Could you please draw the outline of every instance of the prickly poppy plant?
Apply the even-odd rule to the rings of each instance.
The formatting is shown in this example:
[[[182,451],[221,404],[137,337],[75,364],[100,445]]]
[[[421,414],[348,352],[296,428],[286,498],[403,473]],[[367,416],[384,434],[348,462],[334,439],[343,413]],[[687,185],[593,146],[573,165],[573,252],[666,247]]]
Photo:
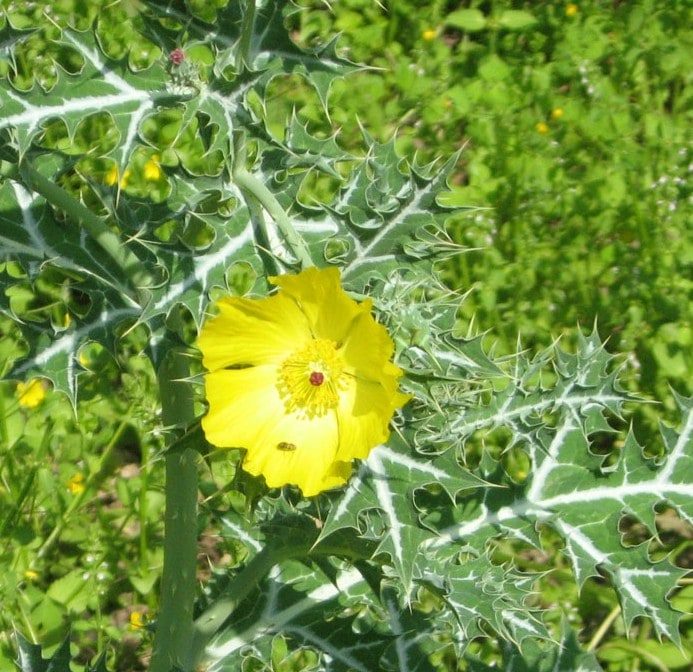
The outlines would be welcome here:
[[[436,262],[459,252],[446,233],[450,211],[440,204],[458,156],[428,166],[408,162],[364,132],[365,155],[350,155],[334,137],[317,137],[291,113],[280,130],[267,113],[278,80],[300,75],[325,107],[333,82],[360,70],[329,44],[307,52],[290,40],[285,22],[295,8],[289,3],[246,0],[242,2],[118,3],[72,15],[60,7],[14,6],[2,18],[3,78],[0,88],[0,238],[2,257],[0,309],[25,347],[7,368],[22,413],[35,412],[51,395],[66,394],[78,415],[88,373],[104,375],[125,347],[154,370],[157,406],[148,416],[142,403],[136,409],[155,463],[165,469],[165,537],[145,540],[163,550],[162,570],[150,581],[131,579],[139,591],[157,591],[152,619],[129,619],[151,635],[151,672],[265,669],[287,659],[294,669],[343,670],[599,670],[595,656],[581,646],[559,606],[537,599],[545,571],[523,572],[499,547],[540,552],[549,538],[559,545],[578,590],[595,575],[614,586],[626,628],[636,619],[648,619],[653,635],[678,643],[680,614],[667,599],[684,572],[667,558],[652,559],[644,545],[623,545],[619,528],[627,515],[654,536],[656,508],[666,506],[690,521],[693,404],[680,397],[681,428],[663,427],[659,459],[647,457],[631,432],[608,457],[595,450],[595,437],[611,436],[629,398],[619,383],[619,369],[595,333],[582,337],[573,352],[559,348],[496,359],[483,348],[479,334],[459,334],[455,317],[462,298],[439,282]],[[50,663],[21,631],[13,638],[22,670],[69,670],[71,644],[53,639]],[[232,564],[198,566],[198,532],[210,525]],[[37,550],[27,549],[25,583],[40,578],[41,564],[58,542],[54,536]],[[103,478],[97,469],[68,494],[83,499]],[[199,476],[227,464],[226,481],[198,488]],[[487,450],[485,438],[502,434],[503,450]],[[495,650],[493,662],[478,657],[479,642]],[[87,669],[106,670],[105,652]],[[42,322],[31,311],[40,303]]]

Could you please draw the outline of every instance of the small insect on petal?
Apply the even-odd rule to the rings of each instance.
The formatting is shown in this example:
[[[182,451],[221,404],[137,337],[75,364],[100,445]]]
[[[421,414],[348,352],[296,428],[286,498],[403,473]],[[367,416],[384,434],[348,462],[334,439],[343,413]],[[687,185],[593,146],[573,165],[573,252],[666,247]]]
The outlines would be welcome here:
[[[283,451],[293,451],[297,448],[295,444],[287,442],[281,442],[277,444],[277,449]]]

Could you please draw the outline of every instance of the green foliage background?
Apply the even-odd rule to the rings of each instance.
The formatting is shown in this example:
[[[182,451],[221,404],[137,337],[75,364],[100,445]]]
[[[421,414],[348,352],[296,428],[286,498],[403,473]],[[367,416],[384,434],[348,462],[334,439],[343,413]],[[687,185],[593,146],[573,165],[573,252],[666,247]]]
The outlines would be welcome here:
[[[290,110],[318,137],[340,130],[339,143],[354,152],[364,148],[360,124],[382,142],[395,135],[400,154],[430,160],[464,148],[446,203],[474,207],[451,223],[451,235],[469,251],[450,259],[441,270],[450,286],[468,293],[458,327],[487,331],[499,354],[516,352],[518,336],[532,350],[561,334],[572,343],[578,323],[589,328],[595,320],[611,351],[628,353],[630,388],[675,409],[669,386],[689,395],[693,339],[690,326],[692,241],[690,235],[690,135],[691,9],[686,1],[580,2],[573,11],[563,2],[391,2],[382,7],[371,0],[341,0],[330,7],[316,0],[291,17],[294,40],[305,45],[323,43],[337,32],[350,60],[374,67],[335,84],[326,116],[320,99],[298,76],[274,80],[270,100],[257,111],[280,136]],[[13,628],[56,648],[70,624],[79,644],[83,664],[110,639],[118,649],[118,670],[137,670],[149,637],[145,629],[128,630],[131,612],[156,612],[155,584],[160,566],[161,469],[154,458],[158,422],[153,373],[138,353],[145,347],[145,336],[135,329],[114,356],[95,346],[85,352],[77,423],[68,399],[51,393],[36,412],[18,408],[13,383],[0,384],[1,439],[13,449],[2,464],[0,525],[12,543],[0,551],[0,600],[0,670],[14,670],[10,634]],[[143,167],[156,151],[163,167],[179,164],[196,174],[217,170],[213,153],[203,156],[193,128],[184,134],[175,115],[143,129],[152,147],[134,158],[129,193],[159,201],[168,194],[167,180],[145,180]],[[574,628],[588,641],[616,608],[615,594],[602,581],[591,579],[578,599],[567,561],[559,559],[560,541],[545,530],[544,546],[557,569],[541,582],[543,604],[563,604]],[[136,71],[162,56],[146,39],[133,39],[138,2],[65,2],[51,3],[79,27],[100,12],[98,35],[104,50]],[[595,648],[601,664],[608,670],[687,669],[686,655],[672,644],[655,642],[649,624],[637,622],[630,642],[618,620]],[[66,328],[66,315],[85,312],[78,293],[64,291],[65,279],[46,271],[33,286],[23,281],[21,269],[8,265],[3,271],[18,278],[8,302],[26,321]],[[50,25],[44,34],[26,43],[15,61],[0,58],[0,74],[20,89],[52,87],[58,66],[69,72],[80,67],[69,54],[52,51]],[[44,131],[42,146],[79,154],[97,140],[103,152],[114,129],[94,118],[71,139],[58,122]],[[669,552],[682,564],[690,563],[691,531],[672,518],[655,551],[661,556]],[[221,501],[219,486],[233,478],[233,465],[211,460],[201,485],[209,515]],[[218,567],[232,567],[244,560],[242,548],[203,536],[203,550]],[[10,321],[0,317],[0,354],[8,367],[26,348]],[[276,642],[272,665],[275,670],[311,669],[310,653],[292,654]],[[495,550],[499,558],[513,558],[520,569],[539,571],[550,559],[527,552],[520,556],[510,543]],[[645,406],[637,411],[639,438],[650,445],[659,410]],[[176,234],[191,248],[205,245],[205,227],[159,232],[162,238]],[[327,200],[334,187],[326,177],[306,187],[303,199]],[[76,169],[105,181],[109,165],[86,156]],[[88,488],[78,500],[68,488],[76,474],[84,474]],[[690,611],[693,595],[688,585],[674,598],[677,608]],[[210,57],[202,47],[189,55],[203,74]],[[631,544],[648,538],[635,524],[622,532]],[[60,520],[60,553],[51,552],[50,530]],[[44,549],[51,561],[33,569],[29,558]],[[190,2],[195,11],[214,15],[214,2]],[[36,2],[25,14],[34,21],[45,6]],[[478,657],[490,661],[496,653],[482,644]],[[242,268],[229,281],[247,285]],[[690,619],[684,619],[683,637],[690,642]],[[242,511],[248,502],[234,501],[231,505]],[[162,152],[173,136],[176,148]]]
[[[431,159],[464,148],[449,203],[484,208],[456,225],[454,238],[472,250],[450,262],[444,271],[450,284],[465,291],[474,287],[463,307],[463,317],[498,341],[499,352],[515,352],[518,333],[527,347],[548,344],[554,337],[596,324],[612,352],[628,352],[635,389],[674,408],[667,386],[689,395],[693,345],[691,314],[693,242],[690,236],[692,149],[690,132],[692,44],[691,9],[687,2],[579,2],[572,13],[568,2],[395,2],[385,11],[369,0],[345,0],[333,4],[332,13],[316,0],[299,17],[300,38],[310,43],[342,30],[340,45],[348,46],[351,59],[382,69],[359,74],[337,84],[330,100],[331,127],[341,129],[340,141],[356,146],[360,142],[356,116],[372,135],[384,139],[396,134],[399,152]],[[299,103],[299,114],[324,129],[324,121],[315,102]]]

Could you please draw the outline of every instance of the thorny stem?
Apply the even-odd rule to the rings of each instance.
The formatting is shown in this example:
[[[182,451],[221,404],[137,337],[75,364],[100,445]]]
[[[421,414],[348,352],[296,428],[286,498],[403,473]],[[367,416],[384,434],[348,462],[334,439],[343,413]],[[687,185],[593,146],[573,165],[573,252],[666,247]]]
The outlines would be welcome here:
[[[151,279],[148,273],[144,270],[142,262],[102,220],[81,203],[56,184],[47,178],[29,164],[24,161],[20,166],[20,173],[26,185],[33,191],[41,195],[52,205],[62,210],[73,220],[79,223],[89,235],[109,256],[123,272],[123,277],[128,279],[132,284],[135,291],[127,290],[128,296],[140,304],[139,290],[151,284]]]
[[[164,542],[164,563],[161,582],[161,597],[152,657],[150,672],[168,672],[176,666],[185,672],[192,670],[190,659],[192,636],[192,619],[196,585],[197,527],[197,492],[198,488],[197,451],[189,444],[166,453],[166,500]],[[189,359],[181,349],[171,349],[164,358],[158,374],[162,406],[162,420],[165,426],[188,426],[194,421],[193,391],[189,379]]]
[[[250,195],[259,201],[275,222],[284,239],[300,262],[303,268],[314,266],[309,250],[304,239],[295,229],[289,217],[271,191],[258,179],[249,172],[245,166],[246,154],[242,134],[237,134],[234,139],[234,161],[232,175],[234,182],[239,186],[246,196]]]

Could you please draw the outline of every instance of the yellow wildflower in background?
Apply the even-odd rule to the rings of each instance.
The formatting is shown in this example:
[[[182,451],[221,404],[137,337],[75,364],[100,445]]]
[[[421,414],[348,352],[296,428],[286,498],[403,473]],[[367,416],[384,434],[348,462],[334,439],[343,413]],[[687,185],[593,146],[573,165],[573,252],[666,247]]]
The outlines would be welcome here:
[[[573,17],[574,16],[578,13],[579,9],[579,8],[576,4],[572,3],[568,3],[566,6],[565,10],[565,14],[569,17]]]
[[[119,185],[121,189],[125,189],[127,186],[130,178],[132,174],[132,172],[130,169],[126,169],[123,174],[122,178]]]
[[[24,573],[24,578],[29,581],[36,581],[39,577],[39,573],[34,570],[30,569],[26,569]]]
[[[104,180],[107,185],[112,186],[116,185],[118,181],[119,173],[118,168],[116,164],[112,164],[108,171],[104,174]]]
[[[422,38],[426,41],[430,41],[434,40],[437,36],[437,30],[433,29],[427,29],[422,32]]]
[[[140,629],[146,626],[147,622],[147,617],[142,613],[138,611],[132,611],[129,617],[130,629],[135,630]]]
[[[25,383],[23,382],[18,383],[15,393],[18,399],[20,406],[31,409],[37,407],[44,399],[46,395],[46,390],[41,379],[36,378]]]
[[[81,473],[77,473],[70,478],[67,484],[68,490],[74,495],[80,494],[85,490],[84,475]]]
[[[536,131],[541,134],[547,134],[549,131],[549,126],[544,122],[538,122],[535,127]]]
[[[162,170],[159,162],[160,158],[158,154],[154,154],[148,159],[144,165],[144,176],[147,181],[158,181],[162,175]]]
[[[385,328],[372,318],[370,299],[359,304],[342,291],[339,270],[310,268],[300,273],[269,278],[280,290],[274,295],[260,299],[225,297],[218,302],[219,314],[205,323],[197,340],[207,371],[205,382],[209,411],[201,422],[208,442],[220,448],[246,448],[243,468],[252,474],[264,476],[269,487],[297,484],[305,496],[312,496],[324,490],[343,485],[351,473],[353,458],[365,458],[372,448],[388,440],[390,418],[409,398],[397,390],[402,371],[390,361],[395,347]]]
[[[104,181],[107,185],[112,186],[118,185],[123,190],[127,185],[132,173],[130,169],[125,170],[121,179],[118,167],[114,162],[104,176]]]
[[[554,120],[558,120],[562,118],[564,114],[564,110],[562,108],[558,107],[552,110],[551,114],[551,118]]]

